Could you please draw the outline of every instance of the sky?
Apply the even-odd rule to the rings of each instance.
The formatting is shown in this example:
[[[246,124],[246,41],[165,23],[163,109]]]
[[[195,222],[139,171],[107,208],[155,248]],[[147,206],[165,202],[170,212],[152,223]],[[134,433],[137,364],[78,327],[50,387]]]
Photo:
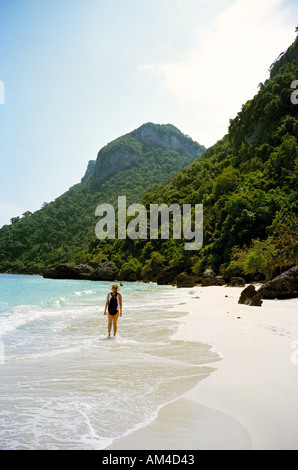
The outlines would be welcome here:
[[[0,227],[28,210],[32,212],[41,208],[43,203],[52,201],[80,181],[84,174],[89,160],[95,160],[98,152],[104,145],[148,122],[163,124],[170,123],[206,147],[213,145],[227,133],[230,119],[235,117],[245,102],[257,93],[259,83],[267,80],[269,66],[295,40],[298,21],[298,0],[0,0]]]

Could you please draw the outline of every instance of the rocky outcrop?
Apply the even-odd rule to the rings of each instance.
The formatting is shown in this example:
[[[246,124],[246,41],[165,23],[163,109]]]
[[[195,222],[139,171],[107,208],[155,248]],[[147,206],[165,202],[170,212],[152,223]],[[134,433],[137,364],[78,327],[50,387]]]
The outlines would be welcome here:
[[[159,125],[151,123],[146,123],[132,133],[137,137],[137,139],[147,144],[155,144],[161,147],[170,149],[178,152],[187,153],[194,156],[198,156],[202,154],[205,149],[205,147],[192,140],[191,138],[185,135],[174,126],[170,124],[164,125]]]
[[[123,169],[131,166],[133,162],[137,161],[141,156],[141,151],[139,152],[134,148],[129,145],[123,143],[113,147],[109,150],[104,148],[102,152],[103,153],[99,152],[96,164],[94,171],[94,180],[97,182],[101,182],[108,176]]]
[[[229,281],[228,286],[231,287],[245,287],[245,280],[241,277],[232,277]]]
[[[87,169],[84,176],[81,180],[81,182],[82,184],[88,180],[94,173],[96,164],[96,160],[90,160],[88,163]]]
[[[251,306],[261,306],[262,304],[262,298],[260,293],[256,291],[255,287],[253,285],[249,285],[242,291],[240,297],[238,301],[239,304],[243,304]]]
[[[134,131],[119,138],[108,144],[99,151],[96,161],[90,160],[85,174],[81,181],[82,184],[91,177],[98,183],[105,180],[108,176],[125,168],[129,167],[141,158],[144,154],[144,149],[149,146],[155,145],[164,149],[174,150],[179,153],[188,154],[194,157],[201,155],[207,148],[194,141],[188,136],[185,135],[172,124],[162,125],[150,123],[146,123]]]
[[[280,275],[268,282],[264,284],[260,287],[258,291],[264,299],[279,299],[294,298],[298,297],[298,265],[286,271]]]
[[[215,286],[221,286],[225,285],[225,283],[224,279],[220,276],[207,276],[209,277],[204,277],[201,281],[201,283],[202,287]]]
[[[119,271],[116,265],[112,262],[103,262],[98,264],[91,276],[92,280],[104,280],[111,281],[116,279]]]
[[[60,279],[80,279],[80,274],[84,274],[79,271],[78,267],[60,264],[59,264],[45,270],[43,273],[43,277],[45,278]]]
[[[194,287],[196,284],[195,278],[187,274],[189,273],[186,272],[182,272],[174,279],[173,284],[180,288],[185,287]]]
[[[221,286],[225,285],[225,279],[224,281],[223,277],[219,276],[216,275],[212,268],[207,268],[204,272],[202,277],[201,282],[202,287],[215,286]]]
[[[118,274],[118,269],[116,265],[112,262],[105,262],[97,263],[91,262],[86,264],[72,265],[58,264],[45,270],[43,274],[43,278],[60,279],[86,280],[101,281],[112,281],[116,279]]]

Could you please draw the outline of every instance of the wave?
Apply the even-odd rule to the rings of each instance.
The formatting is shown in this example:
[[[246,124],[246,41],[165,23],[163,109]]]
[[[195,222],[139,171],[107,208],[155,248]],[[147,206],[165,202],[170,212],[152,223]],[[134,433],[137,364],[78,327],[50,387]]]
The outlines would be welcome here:
[[[64,308],[64,300],[62,297],[61,299],[53,300],[45,302],[44,306],[28,305],[19,305],[11,308],[1,313],[1,318],[0,337],[6,334],[14,331],[19,328],[23,328],[32,324],[33,323],[43,319],[53,319],[58,317],[62,315],[65,310]]]
[[[57,349],[34,353],[30,353],[19,356],[14,356],[8,357],[8,361],[11,362],[15,362],[24,360],[28,361],[29,360],[47,358],[54,357],[60,355],[65,355],[78,352],[79,350],[86,349],[90,346],[88,345],[77,345],[77,346],[65,348]]]
[[[87,290],[83,291],[76,291],[75,290],[74,295],[78,296],[85,295],[90,295],[95,294],[96,296],[97,292],[96,291],[90,290]]]
[[[107,442],[105,446],[99,450],[104,450],[109,448],[113,444],[117,441],[125,438],[133,433],[145,428],[155,421],[157,419],[160,412],[163,408],[171,404],[176,402],[185,396],[185,392],[184,392],[174,398],[163,403],[158,405],[156,409],[148,416],[145,419],[129,429],[126,432],[119,436],[112,438],[111,442]],[[204,372],[201,374],[197,374],[193,376],[198,380],[201,380],[205,378],[215,369],[210,369],[208,373]],[[169,379],[174,381],[178,379],[175,377],[171,379]]]
[[[47,312],[42,309],[38,309],[30,305],[19,305],[6,312],[2,312],[1,317],[1,323],[0,336],[2,336],[17,329],[18,328],[38,319]]]

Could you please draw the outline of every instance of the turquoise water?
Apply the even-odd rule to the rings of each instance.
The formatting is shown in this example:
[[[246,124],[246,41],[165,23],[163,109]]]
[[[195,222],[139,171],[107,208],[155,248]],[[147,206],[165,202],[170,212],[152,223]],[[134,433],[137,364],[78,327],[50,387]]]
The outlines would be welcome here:
[[[195,386],[199,380],[209,375],[213,369],[203,365],[219,359],[209,346],[198,342],[178,341],[171,339],[179,325],[178,319],[182,315],[169,308],[183,302],[191,296],[191,290],[143,283],[125,283],[121,291],[123,298],[123,317],[119,319],[117,338],[107,339],[107,317],[103,315],[109,282],[102,282],[44,279],[39,276],[10,275],[0,274],[0,449],[104,449],[115,440],[144,425],[154,419],[160,407],[177,398]]]

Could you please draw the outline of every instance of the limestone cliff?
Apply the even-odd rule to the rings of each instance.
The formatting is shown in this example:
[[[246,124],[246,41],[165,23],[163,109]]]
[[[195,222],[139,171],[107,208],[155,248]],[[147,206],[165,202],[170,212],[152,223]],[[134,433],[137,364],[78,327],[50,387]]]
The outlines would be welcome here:
[[[88,163],[88,165],[84,176],[81,180],[81,183],[83,183],[89,179],[94,173],[95,168],[96,164],[96,160],[90,160]]]
[[[194,156],[199,156],[205,149],[205,147],[200,145],[189,137],[185,135],[174,126],[170,124],[164,125],[157,125],[152,123],[148,123],[143,125],[132,133],[141,141],[147,144],[155,144],[161,147],[170,149],[179,152],[183,153],[187,153]]]
[[[87,169],[85,174],[81,181],[83,183],[92,177],[95,182],[99,182],[104,181],[106,177],[113,173],[123,169],[129,167],[143,156],[150,147],[172,150],[178,153],[192,155],[194,158],[204,153],[205,147],[192,140],[191,138],[185,135],[174,126],[170,124],[162,125],[147,123],[130,133],[115,140],[104,147],[99,151],[96,161],[89,161]]]

